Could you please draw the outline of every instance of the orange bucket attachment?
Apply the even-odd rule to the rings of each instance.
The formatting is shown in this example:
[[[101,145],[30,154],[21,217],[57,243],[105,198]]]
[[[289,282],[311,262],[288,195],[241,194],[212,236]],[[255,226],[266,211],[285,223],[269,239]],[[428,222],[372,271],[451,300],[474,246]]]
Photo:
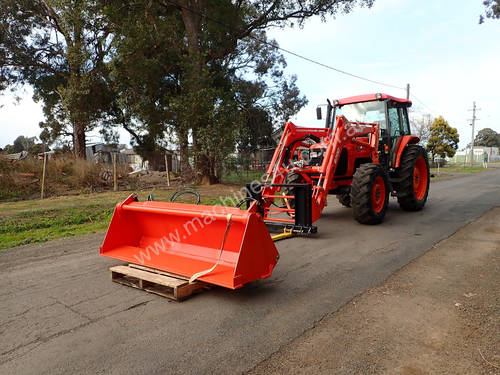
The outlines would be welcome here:
[[[131,195],[122,203],[117,204],[105,238],[100,250],[101,255],[127,262],[137,264],[190,278],[233,289],[238,288],[249,282],[269,277],[276,265],[279,254],[261,216],[257,211],[257,207],[255,202],[246,210],[230,207],[201,205],[152,201],[138,202],[135,195]]]

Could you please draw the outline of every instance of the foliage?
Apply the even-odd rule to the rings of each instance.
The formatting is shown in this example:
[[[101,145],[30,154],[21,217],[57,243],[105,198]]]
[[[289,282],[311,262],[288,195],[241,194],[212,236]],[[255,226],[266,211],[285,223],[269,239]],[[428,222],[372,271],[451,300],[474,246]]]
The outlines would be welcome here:
[[[175,143],[181,150],[184,169],[193,168],[198,182],[217,182],[216,167],[234,151],[247,151],[272,144],[271,135],[277,124],[287,120],[307,103],[297,88],[296,77],[284,74],[286,63],[275,42],[267,37],[266,30],[272,27],[301,26],[308,17],[350,12],[355,5],[371,6],[374,0],[296,0],[284,2],[273,0],[254,1],[154,0],[3,0],[0,4],[0,59],[4,62],[0,68],[0,90],[26,84],[34,86],[34,100],[43,102],[45,118],[41,138],[46,143],[72,136],[75,155],[85,157],[85,132],[102,125],[101,133],[105,139],[116,142],[118,125],[130,133],[136,150],[148,160]]]
[[[42,101],[45,120],[39,124],[43,129],[41,139],[48,144],[62,136],[71,136],[76,157],[85,157],[85,133],[95,127],[103,112],[108,108],[110,96],[105,79],[106,71],[105,60],[109,52],[112,38],[106,20],[100,11],[100,6],[98,0],[1,0],[0,5],[0,59],[3,63],[0,67],[0,90],[26,84],[33,86],[35,102]]]
[[[37,143],[37,137],[29,137],[19,136],[14,140],[13,145],[6,145],[3,151],[6,154],[14,153],[18,153],[22,151],[26,151],[33,155],[36,155],[44,151],[44,144]]]
[[[441,116],[436,118],[430,128],[430,134],[427,146],[427,151],[431,153],[433,162],[436,155],[443,157],[453,157],[458,147],[459,137],[457,129],[450,126],[446,120]]]
[[[478,132],[475,138],[474,143],[475,146],[498,147],[500,147],[500,134],[490,128],[484,128]]]
[[[175,130],[176,114],[172,107],[172,101],[181,89],[179,80],[181,57],[177,44],[182,42],[183,35],[178,32],[181,18],[154,2],[132,1],[105,1],[104,11],[113,26],[112,31],[121,37],[114,39],[110,65],[110,82],[113,92],[113,102],[107,117],[108,128],[117,125],[128,131],[137,152],[144,158],[150,161],[157,152],[170,144],[169,134]]]
[[[122,37],[115,40],[116,54],[112,61],[113,79],[118,98],[115,103],[114,117],[132,136],[139,152],[160,148],[170,141],[177,143],[181,150],[184,169],[193,167],[200,181],[217,182],[216,167],[235,150],[245,151],[272,144],[271,133],[278,123],[288,119],[307,103],[298,90],[295,78],[284,75],[285,59],[275,47],[276,41],[268,40],[265,30],[271,26],[283,27],[302,22],[310,16],[349,12],[358,1],[348,0],[278,2],[274,1],[195,1],[183,0],[175,1],[107,0],[106,13]],[[170,131],[175,132],[176,138],[164,140]],[[371,6],[372,0],[361,0],[360,4]]]
[[[482,4],[486,7],[485,15],[480,15],[479,23],[482,24],[485,20],[485,18],[498,19],[500,18],[500,0],[484,0]]]
[[[11,154],[15,153],[15,150],[13,145],[7,144],[9,145],[7,145],[2,149],[2,153],[7,154]]]

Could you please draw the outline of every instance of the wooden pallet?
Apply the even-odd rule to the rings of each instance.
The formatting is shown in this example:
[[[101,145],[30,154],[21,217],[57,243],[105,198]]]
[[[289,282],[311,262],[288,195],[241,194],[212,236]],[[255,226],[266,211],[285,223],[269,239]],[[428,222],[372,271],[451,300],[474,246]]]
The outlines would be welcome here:
[[[196,281],[190,284],[187,278],[150,268],[133,264],[116,266],[110,268],[112,281],[139,289],[178,301],[181,301],[191,295],[204,289],[208,289],[209,285],[200,281]]]

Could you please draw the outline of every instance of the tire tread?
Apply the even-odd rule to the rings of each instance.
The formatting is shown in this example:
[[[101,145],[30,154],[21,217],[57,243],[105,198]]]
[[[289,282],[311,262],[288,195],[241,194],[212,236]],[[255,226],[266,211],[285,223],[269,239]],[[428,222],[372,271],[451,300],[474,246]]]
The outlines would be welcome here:
[[[395,189],[398,194],[398,202],[401,208],[406,211],[417,211],[422,209],[425,205],[428,196],[430,179],[429,164],[427,154],[422,146],[413,144],[407,146],[406,150],[404,150],[398,171],[398,177],[400,178],[400,182],[395,185]],[[419,200],[415,197],[413,183],[413,173],[416,161],[419,156],[424,157],[427,167],[428,180],[426,194],[422,200]]]
[[[356,171],[354,175],[350,193],[351,201],[351,205],[353,209],[353,216],[359,223],[366,224],[377,224],[383,222],[388,204],[389,190],[387,174],[381,165],[372,163],[364,163]],[[373,211],[371,199],[373,181],[379,176],[382,176],[385,182],[386,194],[384,207],[380,213],[376,213]]]

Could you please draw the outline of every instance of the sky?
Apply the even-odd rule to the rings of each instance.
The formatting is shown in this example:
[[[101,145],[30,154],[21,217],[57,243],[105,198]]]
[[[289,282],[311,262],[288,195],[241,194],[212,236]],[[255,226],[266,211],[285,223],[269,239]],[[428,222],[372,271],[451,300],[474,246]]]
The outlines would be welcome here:
[[[465,147],[471,141],[470,110],[474,100],[480,109],[477,113],[476,131],[488,127],[500,133],[500,20],[488,20],[482,25],[478,24],[479,15],[485,11],[481,0],[376,0],[372,8],[356,8],[349,14],[340,14],[335,18],[329,17],[323,22],[317,17],[308,20],[302,28],[272,29],[267,34],[276,40],[281,47],[328,65],[354,74],[403,88],[409,83],[414,117],[429,114],[434,117],[443,116],[452,126],[457,128],[460,136],[459,148]],[[315,109],[318,104],[324,104],[327,98],[334,99],[367,93],[384,92],[394,96],[405,97],[405,90],[382,86],[347,76],[302,60],[284,52],[288,65],[285,73],[297,75],[297,86],[310,102],[292,120],[298,126],[322,126],[323,122],[316,121]],[[0,147],[12,143],[17,136],[38,136],[41,130],[37,124],[43,120],[41,105],[33,102],[31,89],[27,87],[19,94],[21,101],[16,105],[13,96],[5,93],[0,99]],[[129,144],[129,137],[124,130],[121,134],[121,143]],[[91,141],[100,141],[98,134],[90,134]]]

